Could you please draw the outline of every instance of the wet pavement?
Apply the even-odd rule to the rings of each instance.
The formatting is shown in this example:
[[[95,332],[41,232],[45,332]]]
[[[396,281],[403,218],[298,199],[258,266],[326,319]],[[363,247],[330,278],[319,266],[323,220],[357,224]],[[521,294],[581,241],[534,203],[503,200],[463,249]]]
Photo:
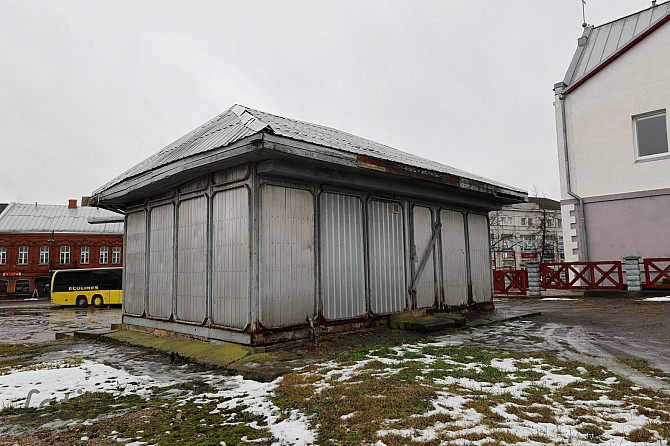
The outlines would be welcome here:
[[[556,343],[568,346],[585,354],[644,359],[662,370],[670,372],[670,302],[656,302],[632,298],[591,298],[573,297],[572,300],[522,299],[505,298],[496,300],[496,308],[504,311],[522,308],[527,311],[540,312],[540,316],[532,318],[536,324],[551,326],[544,335],[553,339]]]
[[[99,308],[91,308],[81,309],[73,307],[54,308],[43,305],[43,309],[38,306],[28,308],[6,307],[0,306],[0,343],[39,343],[53,341],[58,333],[71,333],[76,330],[110,328],[111,324],[121,322],[121,307]]]

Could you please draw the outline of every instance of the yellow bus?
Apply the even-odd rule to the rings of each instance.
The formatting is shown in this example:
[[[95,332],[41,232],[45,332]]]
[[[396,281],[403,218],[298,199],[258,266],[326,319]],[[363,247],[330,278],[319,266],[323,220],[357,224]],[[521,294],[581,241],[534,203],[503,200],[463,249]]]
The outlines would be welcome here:
[[[122,268],[99,268],[58,270],[54,272],[51,284],[51,303],[58,305],[75,305],[81,308],[91,305],[98,307],[105,305],[120,305],[122,301]]]

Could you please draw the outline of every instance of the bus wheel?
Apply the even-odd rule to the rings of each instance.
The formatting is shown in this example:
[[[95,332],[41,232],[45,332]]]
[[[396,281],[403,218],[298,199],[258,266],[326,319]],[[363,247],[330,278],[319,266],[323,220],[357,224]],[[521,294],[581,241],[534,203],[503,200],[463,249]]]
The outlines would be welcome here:
[[[92,304],[93,306],[98,308],[102,307],[103,303],[103,299],[101,295],[94,295],[92,298]]]
[[[77,297],[76,302],[76,306],[80,308],[86,308],[88,304],[86,296],[81,295]]]

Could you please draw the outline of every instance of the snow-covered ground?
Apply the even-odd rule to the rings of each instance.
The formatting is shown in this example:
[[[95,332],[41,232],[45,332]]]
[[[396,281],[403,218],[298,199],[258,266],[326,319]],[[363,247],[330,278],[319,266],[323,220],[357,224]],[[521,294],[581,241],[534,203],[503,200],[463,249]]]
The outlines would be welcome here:
[[[595,443],[625,446],[644,444],[635,438],[653,439],[646,444],[668,445],[668,438],[662,438],[662,426],[670,417],[669,400],[621,377],[594,360],[589,364],[575,364],[575,350],[582,349],[581,358],[595,358],[599,351],[592,345],[588,332],[567,330],[565,326],[547,324],[539,326],[530,321],[515,321],[440,337],[429,343],[408,344],[369,352],[355,360],[332,360],[295,371],[294,376],[310,377],[300,384],[291,384],[289,378],[267,383],[197,371],[187,366],[177,366],[131,348],[83,343],[46,353],[30,365],[16,367],[0,377],[0,407],[23,407],[30,394],[29,407],[78,397],[85,392],[102,391],[120,396],[132,394],[150,398],[155,389],[168,387],[181,382],[198,380],[213,386],[207,393],[177,396],[174,404],[217,402],[212,414],[238,410],[261,416],[278,445],[313,445],[329,435],[319,424],[319,412],[310,412],[309,406],[284,408],[276,399],[278,393],[308,387],[307,398],[319,399],[320,404],[344,390],[362,398],[385,398],[384,393],[368,394],[367,380],[385,379],[416,369],[415,382],[430,389],[429,410],[418,409],[399,424],[398,420],[372,417],[378,428],[369,443],[382,446],[388,443],[434,441],[452,444],[475,445],[513,440],[527,445],[552,444],[583,445]],[[347,406],[333,406],[344,426],[355,423],[362,415]],[[551,359],[537,351],[557,351],[563,360]],[[493,353],[476,355],[472,352],[497,348]]]

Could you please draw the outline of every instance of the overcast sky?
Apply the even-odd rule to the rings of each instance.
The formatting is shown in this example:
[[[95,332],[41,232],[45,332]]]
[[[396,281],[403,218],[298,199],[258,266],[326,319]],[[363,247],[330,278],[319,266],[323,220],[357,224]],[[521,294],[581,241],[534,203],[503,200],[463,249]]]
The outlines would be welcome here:
[[[552,86],[562,80],[582,31],[581,0],[314,1],[52,1],[0,0],[0,203],[13,201],[64,204],[68,198],[80,198],[236,103],[279,115],[329,126],[483,176],[558,199],[559,190]],[[587,0],[586,21],[597,25],[650,6],[649,0]]]

